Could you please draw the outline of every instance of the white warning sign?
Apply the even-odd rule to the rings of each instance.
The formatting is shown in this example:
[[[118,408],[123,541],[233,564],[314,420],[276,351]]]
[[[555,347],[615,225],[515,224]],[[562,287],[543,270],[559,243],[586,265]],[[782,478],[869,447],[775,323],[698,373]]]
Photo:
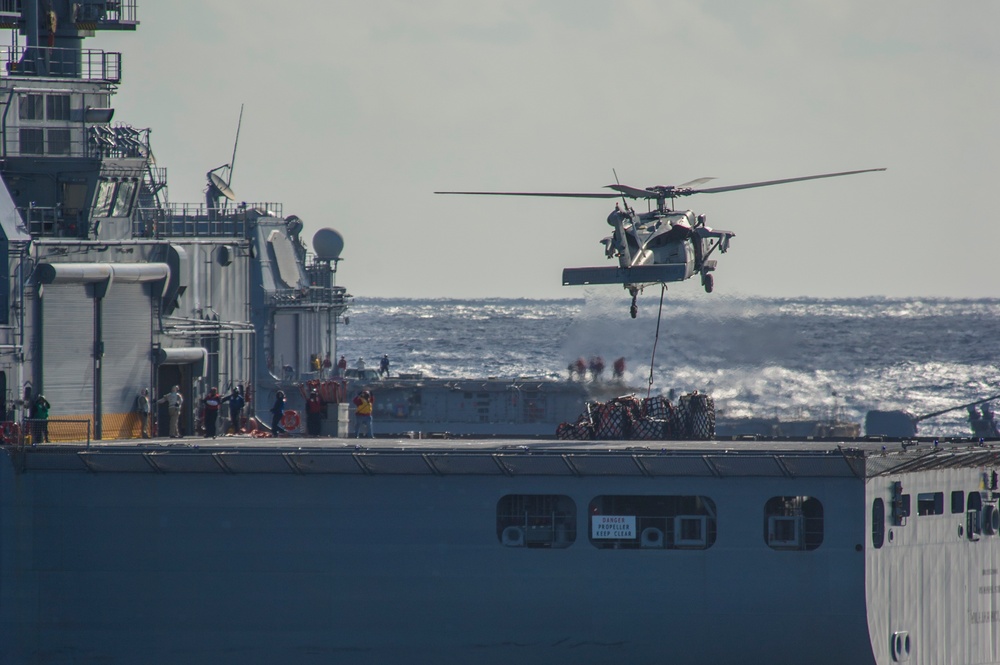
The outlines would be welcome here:
[[[594,515],[591,522],[592,530],[591,538],[596,539],[632,539],[636,538],[636,516]]]

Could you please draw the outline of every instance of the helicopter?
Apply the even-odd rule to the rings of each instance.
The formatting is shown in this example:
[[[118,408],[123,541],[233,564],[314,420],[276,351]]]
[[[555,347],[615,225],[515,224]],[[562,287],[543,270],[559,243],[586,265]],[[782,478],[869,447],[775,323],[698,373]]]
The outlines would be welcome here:
[[[630,312],[632,319],[637,317],[637,296],[644,287],[651,284],[683,281],[698,275],[707,294],[713,292],[717,261],[710,258],[716,250],[726,254],[735,232],[709,228],[706,216],[689,210],[674,210],[674,199],[697,194],[709,194],[887,170],[883,167],[706,188],[700,186],[714,179],[710,177],[699,178],[679,185],[659,185],[642,188],[617,183],[605,186],[610,192],[571,193],[561,192],[440,191],[436,194],[554,197],[569,198],[622,198],[606,220],[613,229],[612,235],[601,239],[607,259],[618,259],[618,266],[567,268],[563,270],[562,285],[622,284],[632,297]],[[639,213],[629,206],[628,199],[643,199],[650,202],[649,212]]]

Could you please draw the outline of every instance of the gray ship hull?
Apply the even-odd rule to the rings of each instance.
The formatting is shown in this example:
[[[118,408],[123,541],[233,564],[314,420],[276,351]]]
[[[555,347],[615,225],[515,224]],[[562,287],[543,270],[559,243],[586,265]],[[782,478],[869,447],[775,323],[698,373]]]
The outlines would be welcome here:
[[[967,516],[910,517],[911,525],[890,528],[892,544],[873,548],[872,497],[889,499],[890,478],[908,487],[978,489],[983,457],[918,471],[905,469],[915,455],[843,454],[805,444],[727,451],[714,444],[672,443],[665,451],[639,451],[624,444],[466,444],[437,448],[399,442],[373,449],[321,446],[298,440],[289,445],[147,448],[108,446],[5,451],[0,468],[0,657],[3,663],[268,663],[748,663],[889,663],[895,634],[909,635],[908,663],[997,663],[995,564],[998,538],[955,536]],[[594,497],[662,495],[711,497],[711,546],[611,547],[592,537]],[[575,506],[572,544],[556,539],[541,548],[509,541],[497,522],[504,496],[567,496]],[[810,550],[768,547],[763,506],[773,497],[815,496],[823,505],[822,544]]]

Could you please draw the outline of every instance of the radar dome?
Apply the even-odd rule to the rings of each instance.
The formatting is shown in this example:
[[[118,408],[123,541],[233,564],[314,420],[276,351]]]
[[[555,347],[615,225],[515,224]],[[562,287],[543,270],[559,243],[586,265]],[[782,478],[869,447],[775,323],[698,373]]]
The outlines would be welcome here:
[[[330,228],[322,228],[314,234],[312,244],[317,259],[327,261],[338,261],[344,246],[344,239],[340,233]]]

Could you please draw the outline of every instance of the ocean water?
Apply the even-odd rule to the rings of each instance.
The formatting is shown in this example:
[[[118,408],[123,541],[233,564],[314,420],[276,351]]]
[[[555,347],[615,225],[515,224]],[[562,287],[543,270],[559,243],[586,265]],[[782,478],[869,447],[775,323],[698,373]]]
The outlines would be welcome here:
[[[974,300],[928,299],[771,299],[707,296],[680,299],[668,293],[659,318],[659,294],[640,296],[638,318],[629,318],[627,296],[611,290],[598,290],[581,299],[540,300],[524,299],[452,300],[356,298],[348,314],[349,324],[340,328],[338,351],[354,364],[360,356],[374,368],[384,352],[390,356],[393,371],[418,372],[437,377],[522,376],[567,377],[567,364],[579,357],[603,356],[609,373],[614,358],[626,358],[626,383],[640,393],[704,391],[714,395],[717,407],[725,416],[842,417],[862,423],[868,409],[901,409],[917,416],[1000,394],[1000,299]],[[930,436],[964,436],[970,434],[964,408],[920,422],[919,434]]]

